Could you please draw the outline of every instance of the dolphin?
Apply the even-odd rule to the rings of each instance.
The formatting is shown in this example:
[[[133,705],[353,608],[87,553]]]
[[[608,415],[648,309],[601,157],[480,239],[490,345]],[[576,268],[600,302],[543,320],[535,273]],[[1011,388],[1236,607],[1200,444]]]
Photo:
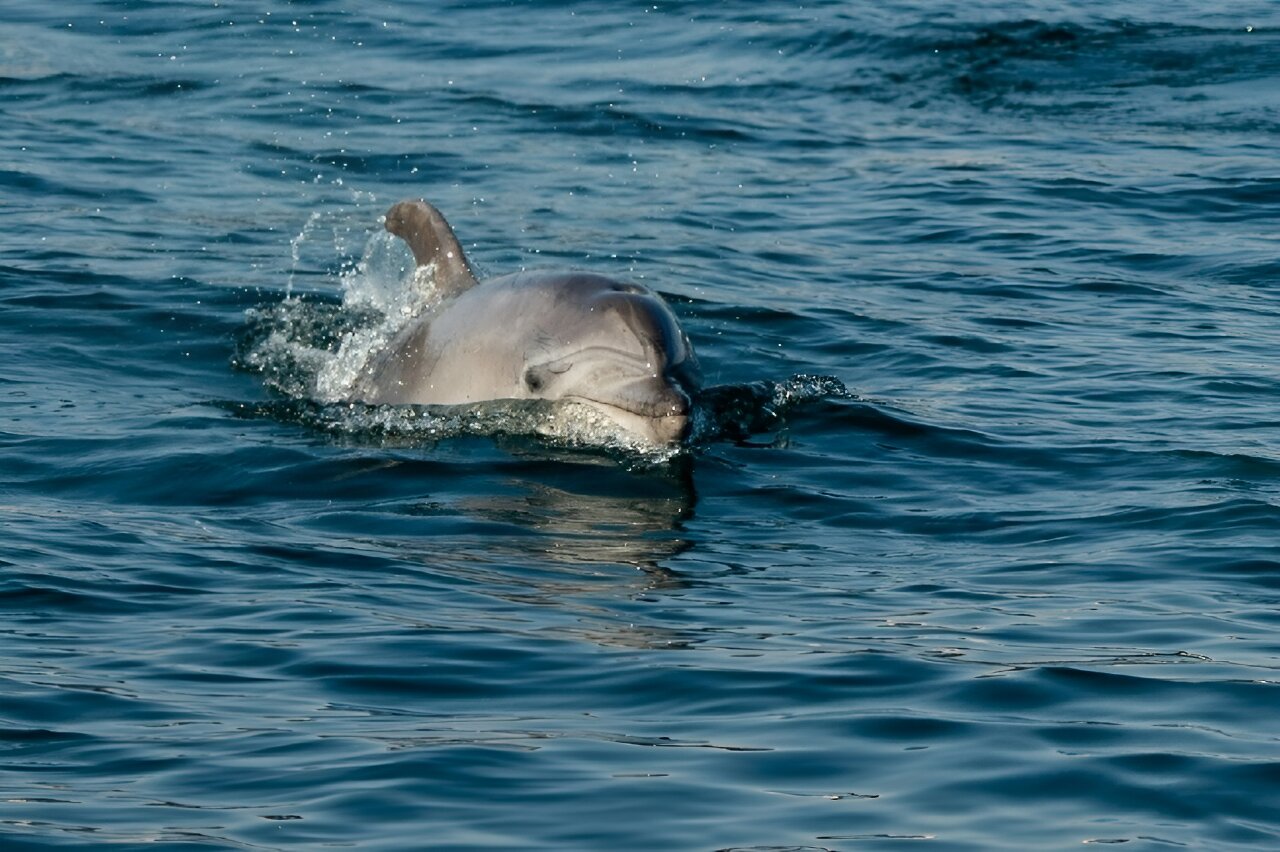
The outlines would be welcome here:
[[[407,242],[419,267],[430,266],[441,301],[399,330],[383,351],[372,357],[355,389],[354,398],[372,404],[460,404],[503,399],[541,399],[575,401],[591,407],[627,433],[651,445],[673,445],[688,436],[692,399],[700,383],[698,362],[687,337],[667,304],[649,288],[585,272],[522,271],[478,282],[454,232],[440,212],[424,200],[406,200],[393,205],[385,215],[385,229]]]

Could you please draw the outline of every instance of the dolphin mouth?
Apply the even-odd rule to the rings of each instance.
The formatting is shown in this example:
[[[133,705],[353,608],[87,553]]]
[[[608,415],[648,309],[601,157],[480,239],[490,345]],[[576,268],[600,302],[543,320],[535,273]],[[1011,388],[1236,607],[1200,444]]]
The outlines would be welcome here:
[[[562,396],[562,401],[575,402],[586,405],[598,411],[629,433],[640,437],[649,443],[657,445],[669,445],[681,442],[688,436],[690,427],[690,404],[680,395],[682,402],[680,406],[672,405],[668,413],[655,413],[651,410],[637,410],[614,403],[579,395]]]
[[[598,393],[584,393],[580,388],[565,394],[565,398],[575,398],[592,404],[626,412],[634,416],[652,419],[668,417],[687,417],[692,409],[691,394],[684,386],[660,374],[654,373],[603,384]]]

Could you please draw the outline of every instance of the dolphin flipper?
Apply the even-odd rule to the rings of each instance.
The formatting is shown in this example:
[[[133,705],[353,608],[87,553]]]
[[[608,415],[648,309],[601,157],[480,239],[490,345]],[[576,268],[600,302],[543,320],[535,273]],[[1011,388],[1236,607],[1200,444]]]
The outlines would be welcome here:
[[[477,282],[458,240],[442,214],[433,206],[423,200],[406,200],[393,205],[385,215],[385,229],[404,240],[411,250],[418,266],[435,265],[435,280],[443,297],[453,296],[474,286]]]

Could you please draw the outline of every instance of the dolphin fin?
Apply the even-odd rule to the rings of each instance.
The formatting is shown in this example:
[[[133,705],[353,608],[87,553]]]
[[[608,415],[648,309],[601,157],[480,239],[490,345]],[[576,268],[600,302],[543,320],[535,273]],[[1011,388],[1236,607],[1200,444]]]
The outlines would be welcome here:
[[[419,267],[435,263],[435,279],[444,297],[452,297],[478,283],[461,246],[449,224],[435,207],[423,200],[406,200],[393,205],[384,216],[386,230],[404,240],[411,250]]]

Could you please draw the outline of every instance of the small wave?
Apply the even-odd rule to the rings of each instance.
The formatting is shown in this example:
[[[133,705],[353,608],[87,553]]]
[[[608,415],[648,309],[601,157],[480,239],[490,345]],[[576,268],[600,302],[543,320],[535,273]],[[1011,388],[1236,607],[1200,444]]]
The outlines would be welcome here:
[[[1274,125],[1274,120],[1257,101],[1239,101],[1231,86],[1242,83],[1263,84],[1278,72],[1275,29],[1138,22],[1123,20],[1090,21],[1017,19],[976,24],[971,22],[933,23],[889,33],[874,40],[885,67],[885,85],[867,90],[877,100],[905,98],[920,104],[958,98],[982,109],[1034,113],[1041,116],[1098,116],[1112,111],[1125,120],[1159,126],[1214,127],[1225,130],[1257,125],[1260,130]],[[1196,104],[1209,91],[1235,105],[1239,109],[1199,108]]]
[[[591,406],[573,401],[530,400],[495,400],[463,405],[371,405],[359,402],[322,403],[312,399],[297,398],[256,403],[227,402],[220,405],[238,417],[270,419],[279,422],[294,423],[359,442],[373,441],[388,446],[430,447],[442,441],[465,437],[505,438],[510,437],[534,438],[549,448],[602,451],[645,466],[663,464],[688,451],[686,447],[653,446],[618,430],[618,426]]]
[[[532,102],[502,98],[487,92],[470,93],[461,91],[452,93],[459,107],[480,108],[521,121],[531,120],[544,129],[555,132],[570,130],[576,138],[602,137],[612,139],[649,139],[676,138],[713,143],[744,142],[754,140],[749,117],[739,117],[734,124],[707,116],[662,110],[645,111],[625,108],[614,104],[559,104],[548,102]],[[663,86],[662,91],[668,94],[671,87]]]

